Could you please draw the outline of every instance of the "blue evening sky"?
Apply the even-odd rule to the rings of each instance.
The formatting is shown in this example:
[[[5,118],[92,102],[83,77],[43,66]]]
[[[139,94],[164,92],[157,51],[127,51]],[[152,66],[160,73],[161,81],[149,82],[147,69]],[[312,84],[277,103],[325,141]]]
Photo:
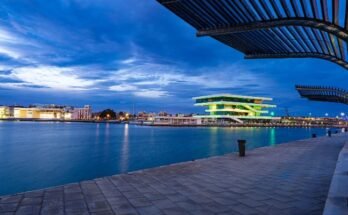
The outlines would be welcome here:
[[[90,103],[96,111],[108,107],[118,110],[132,111],[134,106],[136,111],[167,111],[172,113],[183,112],[202,112],[201,108],[194,107],[191,97],[215,93],[227,93],[273,97],[278,108],[275,112],[282,116],[286,107],[292,115],[306,115],[311,114],[322,116],[327,112],[332,116],[348,110],[345,105],[330,103],[310,102],[300,98],[294,88],[294,84],[317,85],[328,85],[347,89],[348,72],[335,64],[323,60],[308,59],[244,60],[242,54],[210,38],[195,38],[195,29],[153,0],[2,0],[0,7],[0,104],[8,105],[19,104],[61,104],[79,106]]]

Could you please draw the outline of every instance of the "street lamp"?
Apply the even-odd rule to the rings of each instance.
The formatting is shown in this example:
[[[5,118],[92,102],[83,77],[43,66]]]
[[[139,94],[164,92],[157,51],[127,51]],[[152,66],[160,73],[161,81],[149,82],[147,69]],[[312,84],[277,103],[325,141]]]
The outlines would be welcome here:
[[[327,118],[329,114],[327,113],[325,113],[325,115]]]
[[[345,115],[345,113],[343,112],[341,112],[341,116],[344,117]]]

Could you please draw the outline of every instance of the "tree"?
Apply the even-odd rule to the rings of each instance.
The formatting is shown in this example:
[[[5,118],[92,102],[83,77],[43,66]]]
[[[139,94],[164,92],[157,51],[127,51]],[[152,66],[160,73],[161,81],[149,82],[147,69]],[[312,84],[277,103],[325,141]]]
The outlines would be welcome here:
[[[107,110],[103,110],[100,114],[99,117],[102,119],[115,119],[116,117],[116,113],[111,109],[105,109]]]

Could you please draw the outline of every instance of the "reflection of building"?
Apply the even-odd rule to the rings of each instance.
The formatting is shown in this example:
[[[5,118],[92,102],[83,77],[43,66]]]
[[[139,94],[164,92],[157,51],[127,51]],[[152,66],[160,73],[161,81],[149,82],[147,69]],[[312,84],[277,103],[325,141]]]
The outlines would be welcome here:
[[[11,117],[11,109],[8,107],[4,106],[0,106],[0,119],[6,119]]]
[[[198,115],[193,117],[209,120],[226,120],[234,122],[242,123],[247,120],[270,120],[275,119],[272,112],[270,117],[268,114],[268,110],[263,110],[266,108],[273,108],[277,106],[269,104],[264,104],[265,101],[271,101],[271,98],[258,97],[246,96],[227,94],[215,94],[217,95],[212,95],[197,97],[192,98],[196,101],[195,106],[202,106],[208,108],[204,111],[208,113],[207,115]]]
[[[90,105],[86,105],[82,108],[77,108],[73,109],[73,111],[71,117],[74,120],[90,120],[92,117],[92,110]]]

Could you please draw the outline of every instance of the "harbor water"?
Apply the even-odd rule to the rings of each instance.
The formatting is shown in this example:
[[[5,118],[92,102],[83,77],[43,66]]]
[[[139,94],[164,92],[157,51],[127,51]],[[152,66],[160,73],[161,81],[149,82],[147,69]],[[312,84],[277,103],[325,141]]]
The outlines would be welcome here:
[[[0,195],[3,195],[54,186],[143,169],[230,153],[237,151],[237,139],[247,139],[247,150],[258,147],[269,146],[296,140],[308,138],[315,132],[319,137],[325,134],[325,129],[319,128],[227,128],[205,127],[151,127],[122,124],[72,123],[52,122],[12,122],[0,121]]]

